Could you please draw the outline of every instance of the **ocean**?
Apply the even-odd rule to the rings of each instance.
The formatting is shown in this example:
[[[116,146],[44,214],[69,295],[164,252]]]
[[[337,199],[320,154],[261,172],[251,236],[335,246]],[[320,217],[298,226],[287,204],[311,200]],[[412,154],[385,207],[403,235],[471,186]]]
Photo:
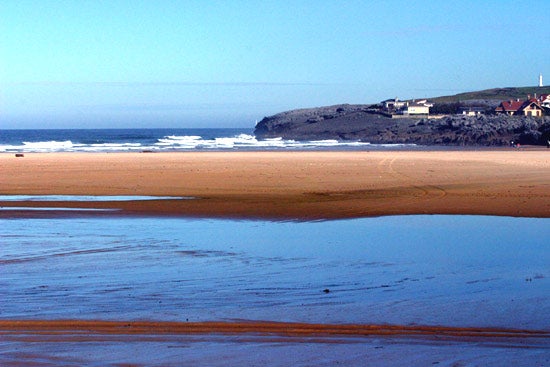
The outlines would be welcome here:
[[[336,149],[365,150],[411,148],[415,145],[390,144],[386,145],[375,145],[367,142],[326,140],[296,141],[277,138],[260,140],[256,139],[251,128],[204,128],[200,129],[184,128],[166,128],[164,129],[46,129],[24,130],[0,130],[0,153],[53,152],[130,152],[153,151],[240,150],[316,150]]]

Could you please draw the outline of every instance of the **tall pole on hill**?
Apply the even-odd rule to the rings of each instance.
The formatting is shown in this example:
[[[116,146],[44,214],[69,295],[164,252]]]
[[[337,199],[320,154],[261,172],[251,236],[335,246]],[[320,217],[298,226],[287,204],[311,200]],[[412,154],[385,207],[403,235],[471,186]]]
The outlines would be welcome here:
[[[543,87],[543,77],[541,72],[539,75],[539,87]]]

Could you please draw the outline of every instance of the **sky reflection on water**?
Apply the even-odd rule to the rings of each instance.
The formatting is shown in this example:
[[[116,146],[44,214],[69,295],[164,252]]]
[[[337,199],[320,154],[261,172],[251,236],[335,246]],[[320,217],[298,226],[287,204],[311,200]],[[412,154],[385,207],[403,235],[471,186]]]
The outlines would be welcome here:
[[[0,318],[72,318],[190,320],[250,319],[315,322],[405,323],[549,328],[550,296],[550,253],[547,248],[550,231],[548,219],[469,216],[397,216],[320,222],[279,222],[160,218],[125,218],[17,219],[0,220],[0,237],[0,292],[5,299],[0,305]]]

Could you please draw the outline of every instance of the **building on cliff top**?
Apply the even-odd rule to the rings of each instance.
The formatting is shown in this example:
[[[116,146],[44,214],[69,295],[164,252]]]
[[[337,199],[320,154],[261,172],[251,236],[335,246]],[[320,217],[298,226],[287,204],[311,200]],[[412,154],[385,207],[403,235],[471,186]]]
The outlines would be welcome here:
[[[536,98],[531,98],[530,96],[525,101],[518,99],[514,101],[503,101],[495,110],[496,113],[503,113],[512,116],[520,115],[536,117],[541,117],[543,113],[543,109],[540,101]]]
[[[517,115],[523,103],[524,102],[519,99],[516,100],[504,101],[500,103],[500,104],[495,110],[496,113],[504,113],[510,116]]]
[[[433,104],[424,99],[419,101],[414,100],[411,102],[405,101],[401,101],[397,98],[393,99],[388,99],[381,102],[382,108],[383,111],[392,115],[428,115],[430,107],[433,107]]]
[[[429,113],[430,108],[433,107],[433,104],[424,99],[425,100],[420,100],[411,102],[407,107],[404,112],[404,114],[411,115],[428,115]]]
[[[403,110],[404,108],[408,106],[408,102],[404,101],[400,101],[397,97],[393,99],[388,99],[381,102],[382,108],[386,111],[391,112],[395,112]]]
[[[463,115],[470,116],[478,116],[485,113],[486,108],[484,107],[468,106],[464,106],[466,107],[461,107],[458,109],[458,113]]]

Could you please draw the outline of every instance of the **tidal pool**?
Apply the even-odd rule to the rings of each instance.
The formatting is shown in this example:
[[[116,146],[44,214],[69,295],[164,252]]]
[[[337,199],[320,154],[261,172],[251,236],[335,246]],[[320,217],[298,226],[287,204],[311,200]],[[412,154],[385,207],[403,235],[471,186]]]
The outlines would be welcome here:
[[[547,219],[471,216],[397,216],[389,217],[317,222],[283,222],[155,218],[94,217],[90,218],[8,219],[0,221],[0,319],[98,319],[200,321],[241,319],[325,323],[375,323],[502,327],[550,329],[550,253],[549,249],[550,227]]]
[[[550,331],[550,228],[548,219],[467,216],[402,216],[319,222],[283,222],[93,216],[78,217],[0,220],[0,320],[147,320],[184,322],[258,320],[328,324],[371,324],[469,326]],[[337,364],[355,366],[420,365],[545,365],[548,361],[548,332],[539,337],[520,338],[454,339],[441,334],[433,337],[374,336],[297,338],[252,334],[161,334],[133,335],[117,332],[100,335],[83,330],[14,332],[5,328],[0,331],[0,361],[1,365],[82,366],[164,366],[197,365],[332,366]]]

